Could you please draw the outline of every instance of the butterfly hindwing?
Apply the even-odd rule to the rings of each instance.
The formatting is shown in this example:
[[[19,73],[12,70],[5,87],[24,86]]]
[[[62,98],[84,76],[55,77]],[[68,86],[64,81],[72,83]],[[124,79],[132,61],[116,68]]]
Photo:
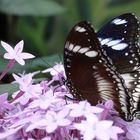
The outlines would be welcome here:
[[[128,89],[132,96],[131,99],[132,105],[131,109],[134,113],[140,111],[140,106],[139,108],[140,100],[140,54],[140,50],[138,42],[139,32],[139,23],[136,16],[135,15],[130,13],[126,13],[117,17],[110,21],[101,28],[97,34],[102,46],[101,46],[106,52],[108,57],[110,57],[114,65],[123,78]]]
[[[130,111],[129,96],[121,78],[110,63],[109,64],[108,58],[105,54],[103,50],[102,50],[98,39],[95,32],[94,31],[90,24],[86,22],[80,22],[80,23],[73,27],[73,28],[69,34],[65,44],[64,53],[64,65],[66,73],[67,79],[67,85],[70,91],[73,95],[75,97],[79,100],[87,99],[90,103],[94,105],[101,101],[110,99],[114,101],[114,105],[115,109],[119,112],[122,117],[128,118],[128,114],[132,114],[128,111]]]

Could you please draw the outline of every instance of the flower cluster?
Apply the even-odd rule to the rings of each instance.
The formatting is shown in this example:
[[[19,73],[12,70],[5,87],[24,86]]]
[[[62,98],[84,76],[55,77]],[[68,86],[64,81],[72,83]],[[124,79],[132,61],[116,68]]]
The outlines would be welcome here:
[[[140,120],[135,120],[132,122],[126,122],[120,118],[117,114],[113,109],[113,102],[110,100],[95,106],[90,105],[90,103],[86,101],[77,101],[67,98],[70,94],[62,80],[66,78],[65,75],[64,68],[62,64],[57,64],[53,67],[43,71],[43,73],[50,73],[51,78],[37,83],[34,82],[33,78],[36,73],[23,74],[17,75],[18,74],[13,74],[15,81],[13,81],[19,85],[19,90],[12,94],[11,100],[8,100],[8,93],[4,93],[0,95],[0,140],[26,140],[83,140],[140,140]],[[2,42],[2,44],[9,54],[5,54],[5,58],[8,58],[16,61],[24,65],[24,61],[21,60],[20,55],[22,54],[21,50],[16,51],[16,58],[12,49],[8,49],[7,44]],[[33,58],[33,56],[28,54],[27,57],[29,58]],[[23,42],[19,45],[23,46]],[[20,58],[20,60],[17,59]]]

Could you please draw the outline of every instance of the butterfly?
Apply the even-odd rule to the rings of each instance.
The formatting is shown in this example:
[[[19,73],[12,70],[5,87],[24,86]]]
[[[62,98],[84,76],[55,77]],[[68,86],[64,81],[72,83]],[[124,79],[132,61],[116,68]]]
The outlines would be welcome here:
[[[133,108],[130,109],[134,110],[133,114],[136,113],[138,114],[140,110],[140,49],[138,41],[139,33],[139,22],[137,18],[134,14],[130,13],[126,13],[119,16],[113,19],[103,26],[97,33],[98,39],[100,40],[101,46],[106,52],[108,57],[112,60],[113,64],[121,75],[129,91],[132,95],[131,100],[132,105],[133,103]]]
[[[106,54],[106,52],[101,46],[100,42],[98,38],[99,38],[92,27],[90,23],[84,21],[75,25],[70,32],[66,40],[64,50],[64,66],[67,78],[67,80],[66,84],[70,92],[73,96],[75,98],[79,100],[85,100],[89,101],[92,105],[96,105],[99,101],[105,101],[111,99],[114,103],[114,108],[119,112],[120,116],[126,120],[132,120],[132,111],[130,108],[133,106],[130,101],[131,97],[129,92],[125,86],[123,79],[120,76],[116,69],[113,65],[111,60],[110,59]]]

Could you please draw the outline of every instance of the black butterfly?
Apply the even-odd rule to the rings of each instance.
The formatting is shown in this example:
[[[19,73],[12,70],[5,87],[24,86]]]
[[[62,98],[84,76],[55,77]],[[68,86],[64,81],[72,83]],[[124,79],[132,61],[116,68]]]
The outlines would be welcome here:
[[[101,28],[97,34],[103,49],[106,51],[108,57],[110,57],[114,65],[123,78],[126,85],[129,91],[132,95],[131,100],[132,105],[133,103],[133,107],[131,107],[131,110],[133,110],[133,114],[135,113],[139,113],[140,109],[140,48],[138,43],[139,31],[139,22],[134,14],[128,13],[127,13],[117,17],[110,21]]]
[[[130,102],[131,97],[130,96],[127,89],[124,84],[123,80],[115,69],[106,53],[102,48],[96,34],[91,26],[88,22],[84,21],[79,23],[73,27],[73,28],[69,34],[65,44],[64,53],[64,65],[66,73],[67,79],[67,85],[69,89],[73,96],[79,100],[87,99],[92,105],[96,104],[100,101],[111,99],[113,100],[115,109],[120,113],[120,116],[127,120],[131,120],[132,118],[132,113],[130,109],[132,106]]]

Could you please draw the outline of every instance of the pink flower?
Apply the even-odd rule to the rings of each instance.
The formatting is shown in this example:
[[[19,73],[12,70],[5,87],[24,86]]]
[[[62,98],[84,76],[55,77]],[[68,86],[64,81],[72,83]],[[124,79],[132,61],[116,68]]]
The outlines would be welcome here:
[[[61,76],[62,77],[67,77],[65,75],[64,66],[60,63],[57,64],[51,68],[45,69],[47,70],[42,71],[42,73],[46,73],[50,72],[50,73],[53,77],[54,80],[59,80]]]
[[[109,100],[101,104],[95,106],[91,106],[89,102],[85,101],[80,101],[70,100],[64,96],[71,95],[65,86],[62,80],[64,71],[62,67],[57,65],[57,66],[53,68],[58,69],[59,72],[57,72],[52,68],[47,69],[52,75],[51,80],[45,79],[47,80],[40,82],[42,83],[35,84],[33,80],[33,76],[37,73],[31,73],[24,75],[18,74],[20,75],[12,74],[15,79],[14,83],[15,82],[19,84],[19,88],[17,92],[11,95],[13,97],[12,101],[8,102],[8,93],[0,94],[0,140],[11,140],[26,139],[30,140],[37,139],[45,140],[58,139],[77,140],[81,139],[86,140],[132,140],[140,140],[140,121],[136,120],[128,123],[120,118],[113,109],[113,101]],[[7,67],[9,68],[9,64]],[[57,78],[57,82],[55,81]]]
[[[14,82],[19,84],[20,85],[20,89],[23,91],[25,91],[25,87],[29,87],[27,86],[32,85],[33,81],[32,77],[34,76],[30,73],[25,75],[23,75],[19,76],[13,73],[14,74],[12,74],[15,80]]]
[[[83,139],[86,140],[92,140],[96,138],[100,140],[108,140],[112,139],[113,140],[117,140],[118,138],[117,134],[123,133],[123,130],[120,128],[116,126],[112,126],[113,122],[114,121],[104,120],[99,120],[97,116],[93,114],[89,114],[91,115],[87,115],[86,120],[81,121],[81,123],[75,123],[74,126],[76,129],[80,130],[80,132],[83,136]]]
[[[9,139],[14,140],[19,138],[15,138],[19,136],[14,134],[19,130],[20,130],[21,127],[17,127],[19,128],[10,129],[6,129],[2,132],[0,132],[0,140],[9,140],[7,139],[11,140]],[[13,135],[13,136],[12,137],[12,135]]]
[[[70,120],[66,118],[69,112],[69,111],[68,109],[64,109],[62,110],[57,113],[53,111],[48,111],[46,114],[45,118],[43,119],[42,119],[36,123],[36,126],[35,123],[31,125],[27,128],[27,131],[31,131],[30,130],[35,128],[38,127],[38,128],[41,127],[46,127],[46,131],[49,133],[55,132],[54,131],[58,128],[56,127],[63,126],[67,126],[71,124],[71,121]]]
[[[61,111],[57,113],[52,111],[48,111],[46,115],[46,124],[47,126],[46,131],[49,133],[53,132],[58,126],[66,126],[70,125],[71,121],[70,120],[66,118],[69,112],[69,110],[65,109],[61,110]]]
[[[87,101],[81,101],[78,103],[69,104],[68,106],[71,110],[72,109],[70,113],[70,116],[73,117],[77,117],[84,116],[88,114],[96,113],[100,113],[104,110],[103,109],[95,106],[91,106]]]
[[[38,84],[32,85],[33,82],[32,77],[33,75],[31,73],[29,74],[20,76],[22,77],[17,76],[19,75],[13,74],[13,78],[14,77],[16,81],[14,81],[20,85],[19,87],[22,92],[24,92],[24,94],[15,101],[13,102],[15,103],[19,102],[24,105],[28,102],[30,98],[35,98],[39,97],[42,92],[42,88],[43,89],[40,84]],[[17,92],[13,95],[15,96],[19,93]]]
[[[105,102],[104,106],[105,108],[110,110],[113,109],[113,101],[111,100],[109,100]]]
[[[100,120],[102,118],[103,119],[107,119],[107,118],[111,119],[113,117],[110,115],[114,114],[118,114],[117,113],[114,109],[113,111],[113,101],[112,100],[108,100],[108,101],[101,103],[103,104],[99,104],[96,106],[103,108],[104,110],[100,115]]]
[[[21,51],[23,51],[23,47],[24,43],[23,40],[21,41],[17,44],[16,45],[14,49],[8,44],[2,41],[1,42],[2,45],[7,52],[7,53],[4,54],[4,58],[7,59],[13,59],[19,63],[19,64],[24,65],[25,63],[24,59],[30,59],[36,57],[29,53],[25,53]]]
[[[5,94],[1,94],[0,97],[0,114],[4,112],[4,111],[8,109],[12,109],[13,107],[10,103],[9,104],[7,99],[8,97],[8,93],[3,93]]]
[[[27,110],[22,113],[20,112],[19,111],[18,115],[14,115],[10,117],[15,118],[14,120],[13,118],[13,124],[8,128],[13,128],[11,129],[15,128],[22,127],[26,125],[32,123],[30,124],[34,123],[34,124],[41,120],[42,116],[41,112],[42,113],[43,112],[39,111],[34,113],[33,110]]]
[[[46,109],[51,106],[53,106],[53,104],[55,104],[63,99],[57,98],[58,97],[52,94],[54,94],[52,89],[51,89],[44,94],[45,95],[40,95],[40,97],[36,99],[29,104],[29,108],[41,107],[39,108],[44,109]]]
[[[126,135],[128,139],[129,140],[140,140],[140,120],[137,119],[131,122],[128,122],[127,127],[126,125],[128,132],[126,134]]]

